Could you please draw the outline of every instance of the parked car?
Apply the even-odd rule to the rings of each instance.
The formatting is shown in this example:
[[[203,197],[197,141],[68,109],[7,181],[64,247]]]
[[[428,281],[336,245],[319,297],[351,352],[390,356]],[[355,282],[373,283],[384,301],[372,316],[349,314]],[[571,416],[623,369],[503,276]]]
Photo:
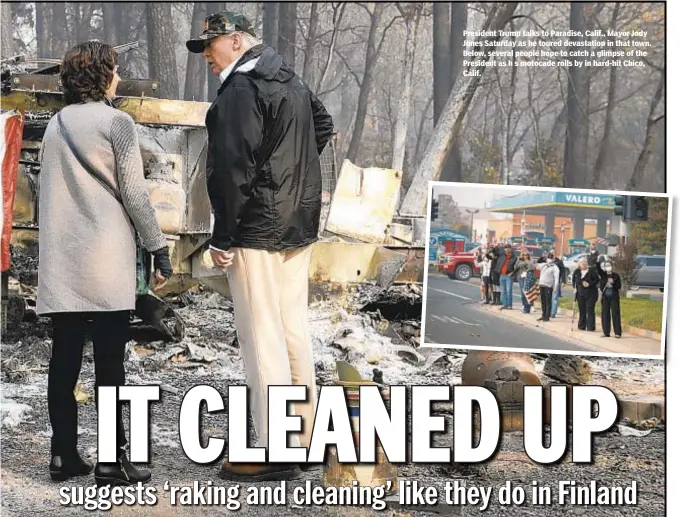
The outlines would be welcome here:
[[[567,279],[568,283],[571,283],[571,276],[575,270],[579,267],[578,265],[581,259],[587,257],[587,254],[582,253],[580,254],[573,255],[562,261],[567,271]]]
[[[449,253],[441,256],[438,265],[438,269],[440,273],[446,274],[449,278],[459,280],[466,281],[470,280],[473,276],[480,276],[481,270],[477,262],[476,257],[477,248],[469,252]]]
[[[636,260],[640,266],[636,274],[633,284],[636,287],[646,287],[659,288],[663,293],[665,277],[665,255],[637,255]]]

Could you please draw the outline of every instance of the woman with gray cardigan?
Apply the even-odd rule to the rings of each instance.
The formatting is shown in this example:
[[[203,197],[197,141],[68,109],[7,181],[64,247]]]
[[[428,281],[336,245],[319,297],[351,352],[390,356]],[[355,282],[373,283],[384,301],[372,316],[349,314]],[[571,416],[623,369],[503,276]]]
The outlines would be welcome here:
[[[40,241],[37,313],[52,317],[53,341],[48,380],[48,407],[52,430],[50,473],[53,480],[60,481],[91,473],[93,465],[80,457],[77,448],[77,405],[74,393],[81,367],[83,345],[87,334],[92,336],[95,360],[95,387],[125,385],[124,357],[131,311],[135,309],[136,287],[136,230],[146,249],[154,255],[155,277],[161,286],[172,274],[167,243],[158,225],[145,183],[142,158],[134,121],[128,114],[114,108],[112,103],[119,80],[116,53],[109,45],[87,41],[66,52],[60,74],[66,106],[48,124],[42,143],[39,206]],[[151,473],[132,466],[125,452],[127,442],[120,408],[117,417],[118,461],[110,464],[98,463],[95,469],[96,484],[134,484],[150,479]]]

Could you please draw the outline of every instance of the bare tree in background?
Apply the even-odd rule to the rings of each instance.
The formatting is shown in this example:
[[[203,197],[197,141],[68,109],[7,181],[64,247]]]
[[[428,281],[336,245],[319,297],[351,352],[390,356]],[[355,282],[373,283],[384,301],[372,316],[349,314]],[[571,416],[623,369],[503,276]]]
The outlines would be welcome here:
[[[582,188],[586,186],[587,152],[587,125],[588,117],[586,104],[588,95],[585,61],[584,56],[572,56],[571,59],[574,63],[569,69],[568,79],[566,112],[567,116],[567,128],[564,158],[564,187],[577,188]],[[572,2],[570,9],[570,29],[585,34],[584,3]],[[583,40],[583,36],[571,36],[569,40],[574,43]],[[578,66],[576,62],[582,63]]]
[[[611,143],[611,136],[613,120],[613,112],[616,104],[617,76],[618,66],[611,66],[609,73],[609,83],[607,97],[607,102],[603,134],[600,146],[591,178],[590,186],[593,188],[601,188],[600,182],[603,170],[610,151]],[[620,2],[616,2],[614,8],[609,28],[613,30],[617,30],[617,21],[621,6]],[[613,43],[612,50],[616,51],[615,38],[610,37],[607,39]]]
[[[600,29],[605,39],[607,30],[647,30],[644,67],[589,66],[585,68],[510,66],[485,71],[479,84],[462,75],[463,30],[482,29],[493,9],[500,14],[505,3],[355,3],[337,2],[299,4],[296,23],[285,22],[288,5],[284,6],[283,20],[279,21],[278,3],[246,3],[202,2],[209,13],[227,9],[244,13],[271,47],[278,48],[279,31],[297,30],[297,43],[280,52],[297,52],[293,60],[303,78],[319,94],[334,117],[339,134],[339,159],[346,157],[367,166],[391,167],[400,165],[404,173],[403,188],[416,187],[425,162],[432,159],[433,148],[449,145],[440,168],[438,155],[427,178],[436,173],[441,180],[499,182],[510,173],[513,184],[624,189],[627,184],[646,191],[663,190],[665,166],[664,124],[665,90],[660,83],[665,61],[665,9],[661,3],[598,2],[579,5],[521,2],[507,27],[520,29],[563,30],[570,28]],[[213,101],[220,82],[197,56],[189,56],[184,45],[194,13],[194,3],[171,3],[170,21],[163,15],[164,35],[154,37],[154,26],[147,27],[147,3],[108,2],[12,2],[11,19],[3,12],[3,47],[14,44],[13,53],[58,58],[76,41],[97,38],[115,45],[138,40],[140,49],[119,55],[121,77],[158,78],[164,96]],[[413,48],[403,17],[419,6],[422,10]],[[459,95],[459,107],[452,113],[456,120],[445,122],[441,112],[452,95]],[[160,45],[170,60],[172,72],[160,72],[167,65],[153,55]],[[447,144],[439,124],[452,124],[453,141]],[[202,94],[208,82],[210,94]],[[465,91],[474,85],[475,93]]]
[[[120,2],[101,2],[102,8],[104,35],[106,42],[112,45],[120,45],[130,41],[131,29],[129,22],[128,24],[124,5]],[[120,69],[127,68],[128,53],[118,54],[118,61]]]
[[[13,32],[13,28],[11,8],[11,4],[3,1],[0,5],[1,20],[0,24],[0,28],[2,32],[1,39],[1,45],[2,57],[9,57],[14,55]]]
[[[650,104],[646,127],[645,138],[643,145],[635,165],[633,173],[626,186],[626,190],[637,190],[645,175],[647,166],[650,158],[651,150],[658,136],[660,122],[665,119],[665,112],[657,116],[656,112],[664,92],[666,79],[664,70],[661,74],[653,97]]]
[[[314,84],[315,79],[314,75],[315,50],[317,43],[317,33],[319,21],[318,7],[319,3],[312,3],[310,6],[310,15],[305,48],[305,55],[302,72],[302,76],[305,82],[310,85]]]
[[[119,39],[117,21],[117,15],[115,3],[109,2],[101,2],[104,31],[104,36],[107,43],[114,46],[122,43]]]
[[[52,57],[59,59],[63,57],[70,45],[66,12],[66,4],[62,2],[56,2],[51,4],[52,15],[50,25],[52,29],[51,31],[50,44]]]
[[[328,46],[328,50],[323,67],[323,70],[319,79],[316,84],[315,92],[320,92],[331,68],[334,56],[336,52],[337,43],[344,16],[347,3],[338,3],[334,2],[332,5],[332,13],[333,11],[332,21],[333,27],[331,31],[330,41]]]
[[[263,2],[263,42],[277,51],[278,46],[278,2]]]
[[[183,100],[197,100],[201,101],[205,99],[206,73],[206,63],[204,58],[199,54],[187,52],[187,59],[184,92]],[[191,36],[193,37],[202,31],[204,21],[207,14],[207,10],[205,2],[195,2],[192,9]]]
[[[219,88],[220,84],[219,78],[213,74],[210,68],[206,66],[207,76],[207,101],[212,102],[217,96],[217,92]],[[207,4],[207,8],[208,14],[211,14],[226,10],[226,2],[218,2],[216,3],[212,2]]]
[[[403,170],[408,126],[409,111],[411,103],[411,91],[414,62],[416,47],[416,38],[423,8],[423,4],[398,4],[397,7],[402,16],[406,30],[403,61],[401,72],[401,80],[400,95],[397,115],[395,124],[392,155],[392,169]]]
[[[178,99],[179,87],[174,46],[167,43],[176,39],[173,33],[173,25],[169,22],[172,18],[171,7],[170,3],[150,2],[146,4],[147,37],[149,72],[150,77],[159,81],[159,95],[163,98]]]
[[[435,2],[433,5],[433,45],[432,49],[433,53],[433,88],[434,96],[433,100],[434,114],[434,124],[436,125],[449,96],[451,89],[452,74],[451,71],[450,34],[450,11],[448,2]]]
[[[43,2],[35,2],[36,10],[35,17],[36,41],[38,57],[44,58],[47,57],[51,57],[51,52],[49,44],[49,34],[48,30],[51,19],[51,5]]]
[[[284,60],[291,68],[295,69],[297,11],[297,2],[280,2],[278,9],[278,51]]]
[[[94,9],[94,3],[90,2],[71,2],[74,20],[73,25],[74,40],[79,43],[90,40],[91,25]]]
[[[414,215],[421,215],[425,213],[427,196],[427,185],[430,180],[437,180],[440,176],[442,167],[451,147],[453,140],[460,132],[463,120],[484,74],[485,64],[489,57],[488,47],[481,47],[485,49],[483,56],[478,59],[483,62],[473,70],[478,71],[479,75],[460,77],[453,89],[436,125],[423,159],[419,165],[413,181],[400,207],[400,213],[405,216]],[[492,4],[490,11],[486,18],[482,28],[497,31],[501,29],[508,23],[519,3]],[[483,38],[488,41],[498,41],[501,36]]]
[[[467,2],[451,2],[451,9],[450,42],[451,74],[452,78],[451,83],[451,88],[455,84],[460,74],[462,73],[464,42],[466,38],[464,33],[467,27],[468,11],[468,7]],[[458,135],[454,140],[446,163],[442,171],[441,179],[451,181],[460,181],[462,178],[462,167],[461,140]]]
[[[363,78],[361,83],[357,106],[356,114],[352,136],[347,153],[347,159],[353,162],[356,161],[361,143],[365,123],[368,109],[369,96],[372,89],[374,78],[374,74],[380,50],[387,28],[385,28],[379,43],[377,38],[378,30],[382,14],[386,7],[386,4],[376,3],[366,5],[360,4],[367,12],[371,18],[368,39],[366,46],[365,65]]]

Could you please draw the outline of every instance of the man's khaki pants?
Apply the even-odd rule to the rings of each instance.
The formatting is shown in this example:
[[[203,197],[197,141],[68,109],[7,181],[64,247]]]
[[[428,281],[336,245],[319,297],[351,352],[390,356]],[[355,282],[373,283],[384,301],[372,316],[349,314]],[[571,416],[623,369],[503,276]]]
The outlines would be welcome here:
[[[290,445],[308,447],[310,443],[316,404],[316,382],[311,342],[308,327],[308,294],[309,268],[312,249],[309,247],[278,252],[240,248],[232,249],[235,255],[232,265],[226,268],[234,305],[235,325],[242,355],[245,365],[246,379],[250,395],[250,406],[258,438],[257,446],[266,447],[268,439],[268,386],[287,385],[307,385],[307,403],[294,403],[294,414],[302,417],[302,432],[298,437],[291,434]]]

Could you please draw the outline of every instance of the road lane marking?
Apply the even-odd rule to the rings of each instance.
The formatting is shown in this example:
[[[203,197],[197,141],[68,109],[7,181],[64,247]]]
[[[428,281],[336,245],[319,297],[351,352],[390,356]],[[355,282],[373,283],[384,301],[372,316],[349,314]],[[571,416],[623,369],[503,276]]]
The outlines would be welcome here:
[[[457,294],[442,290],[433,288],[428,288],[428,290],[429,290],[440,293],[445,294],[462,299],[467,300],[471,300],[471,298],[467,297]]]
[[[453,317],[449,316],[448,318],[454,323],[467,325],[470,326],[480,326],[480,324],[478,323],[473,323],[467,322],[458,318]]]
[[[473,323],[467,322],[455,317],[447,316],[431,315],[430,318],[435,319],[441,322],[446,323],[460,324],[470,326],[482,326],[478,323]]]

